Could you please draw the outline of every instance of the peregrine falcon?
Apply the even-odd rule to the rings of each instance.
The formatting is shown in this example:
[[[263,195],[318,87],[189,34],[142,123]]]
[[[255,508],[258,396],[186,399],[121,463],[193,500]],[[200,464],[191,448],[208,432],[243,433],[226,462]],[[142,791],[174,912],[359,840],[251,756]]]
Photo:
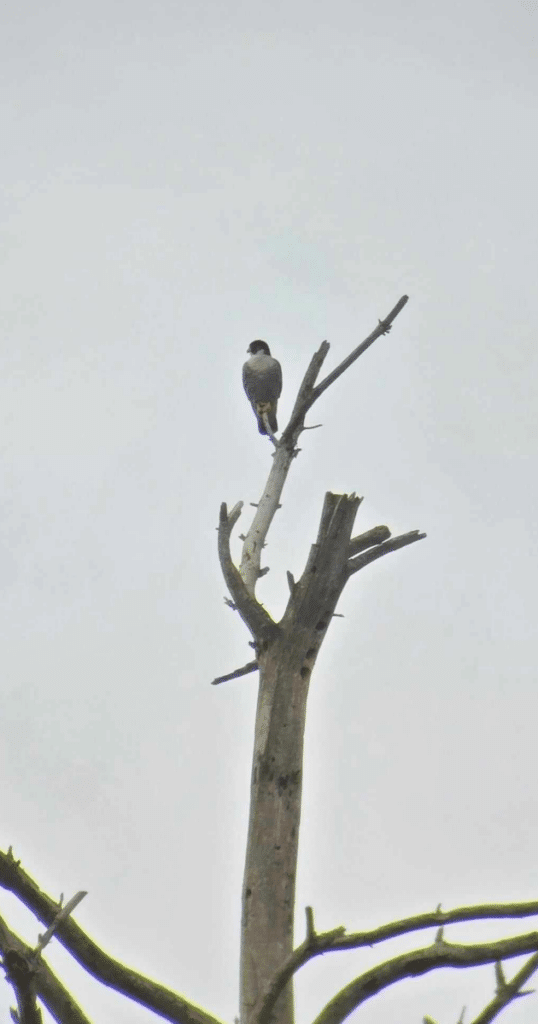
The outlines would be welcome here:
[[[243,385],[258,421],[258,426],[260,434],[267,434],[262,415],[267,414],[269,426],[273,434],[277,432],[278,428],[276,415],[278,401],[282,388],[282,373],[280,363],[271,356],[269,347],[264,340],[254,340],[247,350],[251,357],[243,365]]]

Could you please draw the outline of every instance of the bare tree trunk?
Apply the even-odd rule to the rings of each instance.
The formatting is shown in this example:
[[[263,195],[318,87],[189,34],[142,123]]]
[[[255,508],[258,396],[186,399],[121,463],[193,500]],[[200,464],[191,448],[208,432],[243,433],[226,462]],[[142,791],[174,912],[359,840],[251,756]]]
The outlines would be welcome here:
[[[241,956],[241,1020],[247,1022],[264,989],[293,950],[293,937],[296,871],[302,787],[303,738],[309,680],[300,676],[303,654],[296,644],[291,651],[286,640],[272,645],[270,652],[260,660],[260,680],[252,773],[250,819],[244,878]],[[291,1024],[294,1018],[292,985],[288,985],[276,1004],[274,1019],[281,1024]]]
[[[352,528],[359,502],[356,496],[326,494],[317,544],[313,545],[302,579],[292,586],[292,593],[277,637],[259,657],[260,678],[251,787],[251,807],[243,895],[241,980],[241,1020],[245,1024],[271,981],[293,951],[295,891],[302,789],[303,741],[310,674],[342,590],[348,578],[348,556]],[[292,984],[288,984],[276,1002],[273,1013],[274,1024],[292,1024],[294,1017]]]

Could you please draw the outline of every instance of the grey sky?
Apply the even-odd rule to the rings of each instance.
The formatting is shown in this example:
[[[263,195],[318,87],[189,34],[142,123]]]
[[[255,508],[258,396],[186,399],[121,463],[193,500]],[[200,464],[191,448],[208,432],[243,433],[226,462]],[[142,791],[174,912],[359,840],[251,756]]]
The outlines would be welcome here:
[[[0,582],[3,664],[1,729],[3,849],[11,842],[26,868],[50,894],[90,890],[76,917],[107,950],[230,1021],[237,1012],[238,923],[256,686],[254,676],[212,689],[209,680],[249,660],[248,634],[223,602],[214,531],[220,502],[257,501],[271,458],[241,387],[241,367],[249,341],[262,336],[283,365],[282,424],[312,352],[327,337],[331,369],[406,292],[411,299],[388,338],[382,339],[324,396],[311,417],[324,428],[306,435],[265,554],[271,568],[258,593],[276,617],[286,601],[285,569],[300,574],[327,488],[364,494],[357,530],[385,522],[396,532],[424,528],[429,538],[352,578],[313,677],[307,733],[299,905],[314,904],[319,927],[356,930],[437,906],[536,898],[537,841],[535,636],[536,378],[536,117],[538,5],[530,2],[286,3],[22,3],[4,11],[0,38],[2,152],[2,273]],[[371,1023],[456,1020],[464,1003],[470,1019],[493,994],[493,970],[421,978],[388,992],[355,1016]],[[298,978],[298,1023],[308,1024],[331,994],[362,968],[433,938],[429,936],[313,963]],[[94,1021],[135,1022],[156,1019],[87,980],[58,947],[49,956]],[[519,1001],[505,1017],[512,1024],[532,1024],[538,1015],[536,998]],[[516,927],[455,927],[455,939],[516,934]],[[2,896],[6,916],[32,942],[39,928]]]

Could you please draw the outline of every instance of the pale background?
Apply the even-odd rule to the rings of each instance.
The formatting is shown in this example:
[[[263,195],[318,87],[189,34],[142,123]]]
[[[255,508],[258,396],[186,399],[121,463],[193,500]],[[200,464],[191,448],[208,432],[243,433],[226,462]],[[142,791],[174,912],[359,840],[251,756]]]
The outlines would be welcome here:
[[[536,119],[538,3],[514,0],[274,2],[20,2],[4,7],[0,35],[2,168],[1,529],[1,841],[51,895],[90,890],[75,917],[105,949],[230,1022],[237,1011],[238,924],[256,688],[254,675],[213,689],[210,679],[249,661],[248,633],[224,603],[214,531],[220,502],[257,501],[270,464],[270,446],[259,436],[239,378],[250,340],[265,338],[284,367],[283,422],[310,356],[325,337],[331,342],[328,371],[368,334],[404,292],[411,298],[389,337],[379,340],[312,411],[324,429],[306,434],[265,554],[271,570],[258,592],[276,617],[287,599],[285,570],[301,573],[327,488],[365,495],[356,532],[384,522],[396,532],[425,529],[429,539],[370,567],[349,582],[313,677],[307,731],[297,939],[302,940],[305,903],[314,905],[318,927],[357,930],[437,906],[537,898],[536,674],[536,538]],[[465,1003],[469,1021],[494,994],[493,968],[440,973],[403,983],[362,1007],[354,1020],[455,1023]],[[308,1024],[335,990],[367,966],[433,940],[428,932],[372,950],[328,956],[305,967],[297,981],[298,1024]],[[88,979],[55,942],[48,957],[94,1021],[121,1024],[157,1019]],[[453,927],[448,937],[469,941],[533,930],[532,921]],[[1,893],[2,913],[32,943],[40,927]],[[538,1020],[538,995],[511,1006],[506,1022],[528,1024]],[[14,998],[1,986],[2,1021]]]

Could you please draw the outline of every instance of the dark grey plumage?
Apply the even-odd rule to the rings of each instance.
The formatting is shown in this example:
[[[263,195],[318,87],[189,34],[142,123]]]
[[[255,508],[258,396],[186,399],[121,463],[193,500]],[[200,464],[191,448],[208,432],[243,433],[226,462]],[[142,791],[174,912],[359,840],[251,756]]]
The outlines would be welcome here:
[[[282,388],[282,370],[279,362],[271,356],[269,346],[263,340],[255,340],[250,345],[248,350],[250,357],[243,366],[243,385],[257,419],[259,432],[263,435],[267,433],[263,420],[263,413],[267,414],[269,425],[272,433],[276,433],[278,429],[276,413],[279,398]]]

